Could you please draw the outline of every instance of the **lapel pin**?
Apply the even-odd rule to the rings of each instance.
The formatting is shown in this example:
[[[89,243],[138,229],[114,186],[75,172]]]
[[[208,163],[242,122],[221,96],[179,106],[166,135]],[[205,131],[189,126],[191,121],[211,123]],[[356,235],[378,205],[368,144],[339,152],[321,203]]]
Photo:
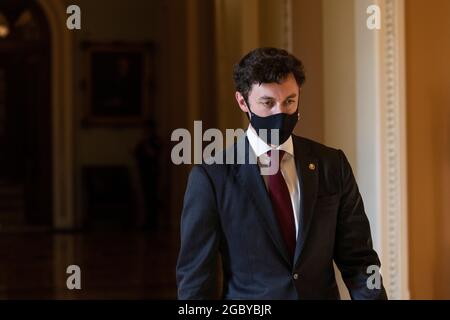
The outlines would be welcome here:
[[[311,163],[309,165],[309,169],[311,170],[315,170],[316,167],[315,164]]]

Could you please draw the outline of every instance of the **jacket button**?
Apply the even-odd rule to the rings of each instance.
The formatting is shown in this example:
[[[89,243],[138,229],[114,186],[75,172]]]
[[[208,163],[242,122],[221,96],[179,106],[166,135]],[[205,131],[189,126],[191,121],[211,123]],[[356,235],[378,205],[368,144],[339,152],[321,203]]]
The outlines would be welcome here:
[[[296,280],[297,280],[299,276],[298,273],[294,273],[293,275],[293,279]]]

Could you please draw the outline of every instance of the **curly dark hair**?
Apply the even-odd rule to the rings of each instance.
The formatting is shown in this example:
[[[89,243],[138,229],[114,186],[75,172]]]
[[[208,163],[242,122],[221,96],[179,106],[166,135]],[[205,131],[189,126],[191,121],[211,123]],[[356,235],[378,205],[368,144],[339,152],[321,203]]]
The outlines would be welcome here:
[[[239,63],[235,65],[233,76],[236,90],[242,94],[246,101],[253,84],[272,83],[274,82],[279,83],[287,77],[291,73],[293,74],[299,87],[301,87],[305,81],[305,76],[304,67],[301,61],[285,50],[271,47],[264,47],[252,50],[241,59]]]

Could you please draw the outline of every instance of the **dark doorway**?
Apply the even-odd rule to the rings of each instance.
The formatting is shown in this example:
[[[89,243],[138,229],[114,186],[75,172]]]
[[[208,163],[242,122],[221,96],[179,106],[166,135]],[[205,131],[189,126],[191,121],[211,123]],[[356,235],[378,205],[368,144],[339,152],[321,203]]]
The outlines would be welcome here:
[[[49,225],[52,221],[52,178],[51,133],[52,124],[51,117],[50,84],[50,37],[49,28],[45,16],[35,1],[4,0],[0,1],[0,225],[5,226]]]

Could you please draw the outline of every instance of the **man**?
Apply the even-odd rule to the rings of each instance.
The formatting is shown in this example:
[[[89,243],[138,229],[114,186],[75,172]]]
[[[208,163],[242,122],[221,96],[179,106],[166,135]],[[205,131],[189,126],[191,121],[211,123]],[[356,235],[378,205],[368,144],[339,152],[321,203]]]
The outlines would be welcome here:
[[[243,139],[247,158],[257,158],[256,162],[225,164],[197,165],[191,171],[185,196],[181,222],[181,245],[177,265],[178,299],[212,299],[216,289],[218,255],[222,257],[223,288],[222,297],[226,299],[340,299],[333,267],[334,260],[341,272],[352,299],[386,299],[386,293],[380,281],[378,286],[371,283],[372,270],[380,267],[379,258],[373,249],[369,224],[352,170],[343,152],[291,134],[298,120],[300,94],[305,78],[302,62],[284,50],[272,48],[259,48],[248,53],[235,68],[236,99],[242,111],[248,114],[250,125]],[[262,172],[275,161],[279,170],[267,175]],[[276,130],[277,135],[263,134],[267,130]],[[232,148],[238,154],[239,141]]]

